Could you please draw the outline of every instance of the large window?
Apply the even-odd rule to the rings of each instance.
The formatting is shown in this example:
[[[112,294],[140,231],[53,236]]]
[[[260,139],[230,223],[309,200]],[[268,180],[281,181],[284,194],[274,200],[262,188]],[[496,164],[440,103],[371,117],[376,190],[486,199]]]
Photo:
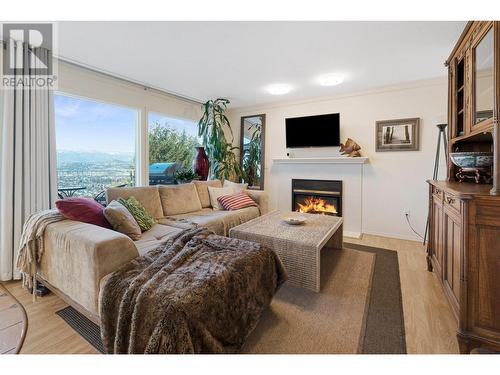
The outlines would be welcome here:
[[[164,115],[150,112],[148,115],[149,159],[149,185],[174,183],[174,172],[180,169],[187,169],[191,167],[195,153],[195,147],[200,146],[200,140],[197,133],[197,123],[191,120],[174,118]]]
[[[60,198],[75,195],[98,196],[106,187],[124,185],[135,186],[135,162],[136,132],[139,115],[137,110],[95,101],[58,94],[54,98],[56,133],[58,186]]]

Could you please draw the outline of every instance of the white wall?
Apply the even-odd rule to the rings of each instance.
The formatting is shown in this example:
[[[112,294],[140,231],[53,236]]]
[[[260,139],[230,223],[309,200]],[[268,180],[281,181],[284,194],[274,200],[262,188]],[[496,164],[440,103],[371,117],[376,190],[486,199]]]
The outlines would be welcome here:
[[[340,112],[341,139],[343,143],[349,136],[362,146],[362,154],[371,160],[364,166],[363,187],[362,232],[406,239],[419,239],[408,227],[403,213],[404,209],[409,209],[411,221],[415,229],[423,235],[427,216],[428,205],[426,180],[432,177],[438,132],[435,125],[439,122],[446,122],[447,102],[447,78],[439,78],[377,89],[366,92],[299,102],[286,102],[267,106],[231,109],[229,116],[237,143],[239,139],[240,117],[249,115],[266,113],[265,188],[269,193],[271,206],[276,209],[278,196],[284,192],[274,191],[283,185],[278,179],[280,175],[273,167],[272,159],[286,157],[284,119],[288,117],[302,116]],[[401,152],[375,152],[375,121],[413,117],[420,117],[420,150]],[[320,156],[337,153],[337,149],[311,149],[302,151],[301,156]],[[441,168],[443,178],[446,170],[442,163]]]
[[[148,112],[155,112],[173,117],[198,121],[201,116],[201,104],[196,103],[152,90],[147,90],[137,85],[92,71],[59,61],[58,66],[58,84],[57,91],[67,94],[134,108],[139,110],[136,151],[137,155],[137,170],[143,173],[137,173],[137,185],[148,185],[148,141],[147,116]]]

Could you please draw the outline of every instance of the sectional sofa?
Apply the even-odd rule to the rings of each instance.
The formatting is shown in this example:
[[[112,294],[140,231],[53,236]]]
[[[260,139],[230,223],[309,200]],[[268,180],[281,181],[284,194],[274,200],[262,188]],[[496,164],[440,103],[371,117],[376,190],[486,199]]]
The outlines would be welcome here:
[[[221,182],[217,181],[200,181],[193,183],[178,185],[125,188],[111,188],[106,191],[107,201],[134,196],[157,221],[151,230],[144,232],[139,240],[133,242],[128,236],[112,230],[81,222],[66,220],[48,225],[44,235],[44,254],[38,269],[37,278],[49,288],[94,322],[99,323],[99,293],[101,280],[127,262],[167,242],[169,238],[193,223],[209,228],[217,234],[227,236],[229,229],[266,213],[268,209],[267,195],[264,191],[246,190],[249,196],[257,203],[259,207],[250,207],[234,211],[225,211],[214,209],[210,203],[208,186],[221,187]]]

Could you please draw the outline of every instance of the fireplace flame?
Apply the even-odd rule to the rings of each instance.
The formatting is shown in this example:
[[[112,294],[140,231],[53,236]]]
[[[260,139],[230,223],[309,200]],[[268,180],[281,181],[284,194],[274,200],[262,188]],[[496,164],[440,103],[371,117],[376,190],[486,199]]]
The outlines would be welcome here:
[[[334,205],[327,203],[324,199],[312,197],[303,199],[305,204],[297,203],[298,207],[298,212],[305,213],[311,213],[328,214],[333,215],[338,213]]]

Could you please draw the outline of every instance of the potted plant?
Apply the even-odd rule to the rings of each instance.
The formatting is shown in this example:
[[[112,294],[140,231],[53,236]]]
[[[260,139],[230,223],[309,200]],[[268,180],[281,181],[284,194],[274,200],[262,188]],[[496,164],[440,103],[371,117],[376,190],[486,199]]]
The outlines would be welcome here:
[[[188,183],[194,180],[198,180],[200,178],[195,172],[188,168],[184,168],[174,172],[174,178],[177,184]]]
[[[218,98],[219,99],[207,101],[204,105],[204,113],[198,124],[198,133],[202,140],[210,165],[210,174],[211,178],[216,178],[222,181],[226,179],[230,179],[241,175],[240,167],[234,151],[239,148],[233,145],[234,138],[229,121],[225,113],[227,106],[230,102],[228,99]],[[226,133],[230,136],[229,141],[226,137]]]

